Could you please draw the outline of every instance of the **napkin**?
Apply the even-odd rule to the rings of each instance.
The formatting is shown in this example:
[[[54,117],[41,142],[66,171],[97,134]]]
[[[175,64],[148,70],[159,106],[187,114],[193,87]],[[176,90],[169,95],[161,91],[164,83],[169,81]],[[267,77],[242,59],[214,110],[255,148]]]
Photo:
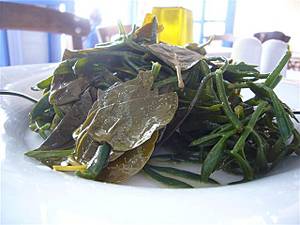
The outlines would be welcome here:
[[[280,40],[279,40],[272,39],[267,41],[262,44],[262,51],[260,65],[260,72],[263,73],[269,73],[273,71],[281,59],[285,54],[286,53],[288,44],[287,43]],[[287,65],[286,65],[281,72],[281,75],[285,75],[287,69]]]
[[[235,41],[233,45],[232,55],[232,59],[236,62],[238,63],[240,62],[244,62],[251,65],[256,65],[259,67],[261,59],[262,46],[260,41],[257,39],[253,37],[248,37],[250,38],[241,38]]]

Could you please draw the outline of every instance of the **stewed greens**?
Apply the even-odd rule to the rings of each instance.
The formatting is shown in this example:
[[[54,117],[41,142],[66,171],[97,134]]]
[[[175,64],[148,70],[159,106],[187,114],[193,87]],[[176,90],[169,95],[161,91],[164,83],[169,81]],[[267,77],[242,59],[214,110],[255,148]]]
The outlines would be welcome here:
[[[273,90],[283,77],[279,74],[292,55],[289,50],[271,74],[260,74],[255,66],[233,62],[222,57],[206,57],[204,46],[189,45],[184,48],[157,42],[157,34],[160,28],[155,18],[153,22],[133,31],[127,35],[120,23],[120,37],[115,41],[98,45],[94,48],[75,51],[66,50],[63,60],[51,76],[38,83],[34,89],[43,92],[43,97],[35,104],[30,115],[30,128],[41,135],[45,139],[39,148],[25,153],[58,171],[74,171],[79,177],[113,183],[121,183],[142,170],[154,179],[171,186],[188,188],[193,186],[191,181],[207,182],[214,184],[218,183],[210,178],[217,169],[243,176],[243,181],[249,181],[269,171],[280,161],[290,154],[299,153],[300,145],[300,135],[293,125],[292,119],[297,120],[288,106],[278,98]],[[167,162],[191,162],[199,164],[199,173],[156,164],[160,160]],[[254,93],[254,97],[245,100],[241,94],[241,89],[249,89]]]

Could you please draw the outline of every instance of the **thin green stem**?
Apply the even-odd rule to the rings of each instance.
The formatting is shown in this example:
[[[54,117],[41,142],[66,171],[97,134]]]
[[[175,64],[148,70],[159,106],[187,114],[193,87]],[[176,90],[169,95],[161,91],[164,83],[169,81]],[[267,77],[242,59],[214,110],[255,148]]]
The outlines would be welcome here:
[[[249,88],[249,83],[251,82],[242,82],[240,83],[229,83],[227,86],[228,89],[236,89],[245,88]]]
[[[226,115],[231,122],[237,130],[241,130],[242,126],[242,124],[237,117],[233,111],[230,106],[227,98],[223,80],[223,71],[220,69],[219,69],[215,71],[216,77],[216,82],[218,95],[223,105],[223,109]]]
[[[236,133],[236,129],[228,131],[222,135],[222,137],[214,146],[210,151],[204,161],[202,167],[201,171],[201,175],[202,181],[207,182],[209,178],[209,177],[216,169],[221,160],[224,153],[224,147],[226,146],[226,142],[230,137]]]
[[[75,174],[86,179],[91,179],[95,180],[100,174],[103,168],[107,166],[108,161],[111,150],[111,146],[109,144],[105,143],[98,147],[96,152],[94,156],[90,161],[88,164],[88,166],[87,170],[82,172],[80,171],[79,171]]]
[[[244,173],[246,181],[247,180],[252,180],[254,175],[253,170],[250,165],[246,158],[244,150],[245,143],[250,133],[253,132],[254,127],[260,116],[265,110],[265,109],[268,104],[267,102],[263,101],[261,101],[252,115],[248,123],[244,128],[243,132],[236,143],[234,147],[230,152],[236,160],[242,169]]]
[[[169,167],[159,166],[149,165],[151,168],[157,171],[168,174],[183,178],[195,181],[201,181],[201,175],[199,174],[194,173],[186,170],[176,169],[178,168]],[[212,179],[209,179],[208,182],[210,183],[217,184],[219,183]]]
[[[280,61],[276,68],[273,71],[268,77],[265,82],[265,85],[273,89],[278,83],[277,78],[280,74],[280,73],[284,67],[288,62],[291,57],[291,52],[289,49]]]
[[[210,141],[217,138],[221,137],[223,135],[220,133],[213,133],[215,134],[211,134],[204,136],[203,136],[197,139],[193,140],[193,142],[188,146],[194,146],[201,145],[208,141]]]
[[[257,145],[257,152],[256,159],[257,165],[259,170],[267,170],[268,166],[268,164],[266,154],[266,148],[265,141],[254,129],[251,134],[253,138]]]
[[[152,66],[151,72],[154,77],[154,79],[155,81],[158,76],[161,69],[161,65],[157,62],[154,62],[153,61]]]
[[[154,179],[168,186],[169,186],[177,188],[192,188],[194,187],[184,182],[177,180],[173,178],[167,177],[160,174],[152,169],[147,165],[143,168],[144,172]]]
[[[58,158],[61,158],[69,156],[74,152],[74,149],[69,149],[65,150],[46,150],[48,151],[42,150],[35,150],[26,152],[25,155],[33,158],[40,159]]]

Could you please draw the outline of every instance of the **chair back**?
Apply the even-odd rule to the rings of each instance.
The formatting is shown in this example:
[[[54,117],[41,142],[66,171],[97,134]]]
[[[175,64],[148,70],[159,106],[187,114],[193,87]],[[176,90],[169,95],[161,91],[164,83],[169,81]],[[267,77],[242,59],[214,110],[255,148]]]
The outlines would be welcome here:
[[[214,40],[218,40],[223,41],[233,42],[235,39],[235,37],[231,34],[224,34],[222,35],[214,35]]]
[[[111,38],[115,35],[119,33],[119,30],[117,26],[111,26],[107,27],[97,27],[97,35],[99,36],[98,40],[99,39],[103,42],[107,42],[111,41]],[[129,33],[131,31],[132,27],[132,25],[125,25],[124,27],[126,32]]]
[[[67,34],[72,36],[73,48],[76,49],[82,49],[83,46],[81,37],[89,35],[90,30],[90,25],[88,20],[76,16],[70,13],[62,12],[55,10],[26,4],[22,4],[6,2],[0,2],[0,29],[14,29],[21,30],[36,31]]]
[[[263,43],[268,40],[274,39],[276,40],[280,40],[284,42],[288,43],[290,39],[290,37],[281,32],[277,31],[273,31],[275,32],[263,32],[255,33],[254,36],[255,37],[261,41]]]
[[[232,47],[232,45],[236,38],[231,34],[222,34],[220,35],[212,35],[213,37],[213,42],[214,44],[218,43],[223,45],[222,46],[228,47]],[[210,36],[206,36],[204,37],[205,41],[207,41],[212,37]]]

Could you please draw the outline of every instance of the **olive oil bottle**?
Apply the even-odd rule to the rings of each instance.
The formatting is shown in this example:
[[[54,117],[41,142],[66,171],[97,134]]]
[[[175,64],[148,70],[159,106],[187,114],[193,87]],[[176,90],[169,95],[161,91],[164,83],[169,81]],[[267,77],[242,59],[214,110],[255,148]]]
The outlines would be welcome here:
[[[156,16],[159,24],[162,24],[164,28],[163,31],[158,34],[159,41],[165,42],[174,45],[178,45],[182,46],[188,43],[193,43],[193,19],[191,11],[182,7],[154,7],[152,10],[152,16]],[[145,17],[145,21],[149,20],[150,15],[148,13],[148,19]]]

